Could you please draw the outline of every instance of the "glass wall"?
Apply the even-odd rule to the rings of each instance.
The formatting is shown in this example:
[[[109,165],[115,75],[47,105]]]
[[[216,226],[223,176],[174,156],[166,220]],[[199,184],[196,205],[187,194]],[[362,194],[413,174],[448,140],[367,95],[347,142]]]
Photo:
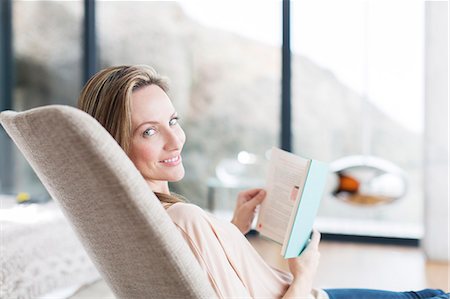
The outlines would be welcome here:
[[[97,42],[101,68],[122,64],[148,64],[170,79],[170,96],[180,116],[187,138],[183,156],[186,173],[184,180],[172,186],[174,191],[183,194],[191,201],[205,207],[211,207],[211,199],[215,198],[219,207],[228,210],[234,206],[234,194],[241,188],[264,185],[266,153],[271,147],[279,145],[281,82],[281,1],[135,1],[97,1]],[[355,221],[366,220],[381,228],[380,223],[400,223],[406,227],[404,236],[420,237],[423,198],[422,157],[423,2],[394,0],[390,2],[348,0],[336,2],[322,1],[291,1],[291,9],[293,150],[300,155],[323,160],[337,167],[335,162],[347,157],[374,157],[399,169],[406,184],[405,194],[388,204],[369,205],[339,200],[332,194],[325,198],[319,215],[325,230],[354,233]],[[22,110],[46,104],[75,104],[81,86],[83,1],[13,1],[13,34],[16,78],[14,90],[13,109]],[[38,195],[46,192],[20,153],[15,152],[15,192],[26,192]],[[342,177],[335,176],[330,179],[329,192],[333,192]]]
[[[319,215],[322,220],[324,230],[351,234],[355,233],[407,237],[420,237],[421,231],[423,204],[422,164],[423,108],[423,26],[424,11],[422,1],[360,1],[356,0],[332,1],[292,1],[293,93],[292,97],[294,149],[299,154],[329,162],[334,170],[342,170],[339,175],[331,177],[329,191],[336,191],[344,173],[352,172],[356,176],[366,176],[360,182],[360,189],[377,187],[380,195],[384,192],[379,185],[381,173],[392,182],[397,180],[398,185],[389,187],[398,191],[398,197],[382,203],[381,197],[367,196],[350,196],[351,200],[343,200],[342,196],[331,195],[324,199]]]
[[[83,11],[83,1],[13,1],[13,38],[15,83],[13,91],[13,109],[20,111],[44,105],[55,104],[75,105],[81,85],[81,62],[82,50],[81,35]],[[17,148],[13,145],[14,172],[14,193],[26,192],[35,197],[47,196],[45,190],[34,173]],[[8,171],[4,169],[0,171]]]
[[[181,125],[187,134],[187,141],[184,148],[183,161],[186,171],[185,178],[172,186],[174,191],[183,194],[191,201],[206,208],[207,204],[207,191],[215,192],[215,201],[220,200],[219,192],[230,192],[264,179],[264,175],[251,165],[236,162],[238,154],[243,151],[261,158],[272,145],[278,144],[281,67],[281,6],[280,2],[240,1],[222,1],[140,2],[119,2],[99,1],[97,5],[98,35],[101,67],[122,64],[148,64],[170,79],[170,96],[181,118]],[[223,208],[234,206],[235,200],[231,193],[225,202],[215,202]],[[223,166],[217,178],[216,169],[219,164]],[[248,180],[252,174],[255,180]]]

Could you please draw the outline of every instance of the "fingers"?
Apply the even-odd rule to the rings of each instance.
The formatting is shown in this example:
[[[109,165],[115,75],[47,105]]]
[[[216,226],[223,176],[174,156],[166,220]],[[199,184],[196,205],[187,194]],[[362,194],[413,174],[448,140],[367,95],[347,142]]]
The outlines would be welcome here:
[[[249,200],[253,198],[256,195],[262,190],[264,189],[258,188],[253,188],[255,189],[251,189],[243,191],[240,193],[241,195]]]
[[[310,242],[309,241],[308,247],[310,247],[316,249],[318,248],[320,242],[321,236],[320,232],[315,229],[313,229],[313,230]]]
[[[264,199],[266,195],[266,191],[262,189],[259,189],[259,192],[245,204],[248,205],[252,210],[254,209],[260,204],[261,204]]]

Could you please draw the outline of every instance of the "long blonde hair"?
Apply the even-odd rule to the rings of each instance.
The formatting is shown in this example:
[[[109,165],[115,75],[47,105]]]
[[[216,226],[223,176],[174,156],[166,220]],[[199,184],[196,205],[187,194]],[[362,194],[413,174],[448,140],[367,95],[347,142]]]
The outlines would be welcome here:
[[[167,93],[169,89],[167,79],[158,74],[154,69],[146,65],[139,65],[129,66],[125,65],[106,68],[93,76],[85,85],[82,90],[78,100],[78,108],[86,112],[92,116],[109,132],[122,148],[128,156],[129,155],[131,136],[131,100],[133,92],[145,86],[154,85],[158,86]],[[171,204],[185,201],[185,199],[179,195],[173,194],[169,195],[154,192],[162,203]]]

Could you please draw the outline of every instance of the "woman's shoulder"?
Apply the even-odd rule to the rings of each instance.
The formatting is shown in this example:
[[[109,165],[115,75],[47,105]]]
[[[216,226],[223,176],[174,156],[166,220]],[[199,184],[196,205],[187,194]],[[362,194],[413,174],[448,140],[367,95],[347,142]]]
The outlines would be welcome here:
[[[180,214],[189,213],[205,213],[205,211],[203,209],[196,205],[191,203],[181,202],[177,202],[168,207],[166,211],[171,214],[182,213]]]
[[[171,217],[172,221],[179,225],[185,226],[188,225],[190,226],[201,223],[208,222],[208,218],[207,214],[203,209],[198,206],[194,204],[188,203],[180,202],[172,205],[166,210],[170,217]]]

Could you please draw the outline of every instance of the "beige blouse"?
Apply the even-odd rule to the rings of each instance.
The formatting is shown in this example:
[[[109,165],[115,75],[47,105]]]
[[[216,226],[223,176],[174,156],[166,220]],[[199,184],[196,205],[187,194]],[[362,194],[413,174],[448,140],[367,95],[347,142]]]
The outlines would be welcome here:
[[[266,263],[234,224],[217,218],[195,205],[186,203],[176,203],[166,210],[188,244],[206,275],[219,298],[281,298],[286,291],[292,280],[292,274],[272,267]],[[320,290],[315,290],[310,298],[327,298],[326,294]]]

